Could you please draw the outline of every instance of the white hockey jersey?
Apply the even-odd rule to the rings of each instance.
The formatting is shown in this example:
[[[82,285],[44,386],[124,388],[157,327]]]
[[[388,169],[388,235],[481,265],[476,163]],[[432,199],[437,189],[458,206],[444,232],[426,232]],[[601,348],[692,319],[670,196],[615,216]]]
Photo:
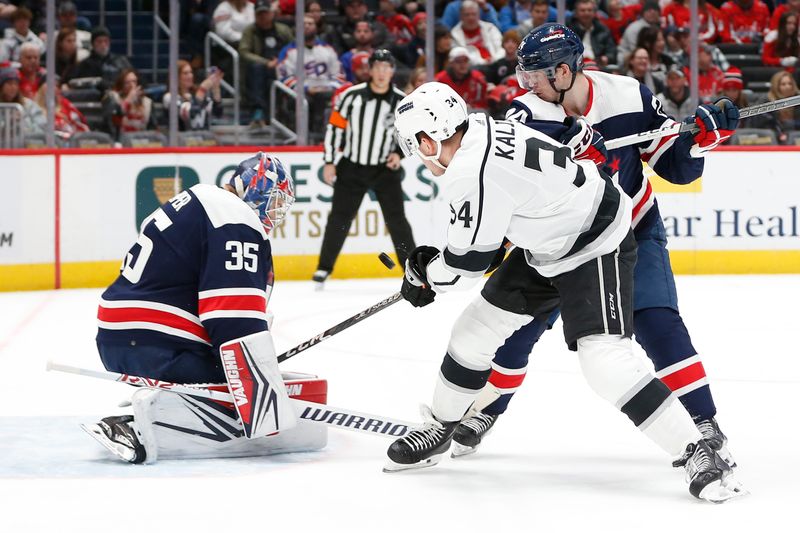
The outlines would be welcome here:
[[[472,285],[484,274],[505,237],[525,251],[528,263],[544,276],[551,277],[570,271],[584,263],[614,250],[630,230],[631,201],[608,177],[600,173],[591,162],[576,162],[571,159],[571,149],[555,142],[544,134],[515,121],[494,120],[481,114],[472,114],[460,147],[438,182],[451,211],[446,248],[427,267],[428,280],[437,293]]]

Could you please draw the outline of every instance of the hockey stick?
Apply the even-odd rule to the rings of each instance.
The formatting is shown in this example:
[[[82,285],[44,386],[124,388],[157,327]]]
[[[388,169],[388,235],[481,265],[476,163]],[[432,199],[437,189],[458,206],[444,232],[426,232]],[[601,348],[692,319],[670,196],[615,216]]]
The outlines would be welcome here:
[[[290,398],[295,413],[300,419],[319,424],[324,424],[334,428],[393,438],[402,437],[416,424],[409,422],[373,414]],[[48,361],[46,367],[47,371],[57,371],[124,383],[138,387],[156,389],[203,398],[233,403],[234,399],[230,393],[212,390],[126,374],[80,368]]]
[[[674,135],[689,131],[695,133],[699,131],[695,123],[676,122],[669,127],[643,132],[605,141],[606,148],[610,150],[636,144],[665,136]],[[800,95],[798,95],[747,107],[739,110],[741,119],[750,117],[800,105]]]
[[[284,361],[313,346],[326,339],[331,337],[352,326],[370,316],[396,303],[402,299],[402,294],[398,292],[391,296],[352,316],[334,326],[279,355],[277,359],[279,363]]]

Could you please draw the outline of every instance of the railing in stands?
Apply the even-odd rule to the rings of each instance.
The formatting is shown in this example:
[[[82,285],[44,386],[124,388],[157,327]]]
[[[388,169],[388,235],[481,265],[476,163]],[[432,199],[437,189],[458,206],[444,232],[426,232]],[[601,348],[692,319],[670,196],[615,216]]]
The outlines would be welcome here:
[[[283,134],[287,136],[286,144],[294,143],[297,139],[296,132],[278,120],[276,114],[276,110],[277,90],[286,94],[288,98],[295,99],[296,95],[295,91],[276,79],[272,84],[270,90],[270,113],[272,129],[272,137],[271,142],[274,142],[274,131],[277,129]],[[308,102],[303,98],[304,116],[308,117]]]
[[[240,87],[239,64],[239,53],[215,32],[210,31],[205,35],[204,46],[204,56],[206,72],[208,72],[211,65],[211,41],[230,54],[233,60],[233,87],[223,79],[219,85],[234,97],[234,133],[235,143],[239,145],[240,115]]]
[[[22,146],[23,140],[22,120],[24,113],[23,105],[16,103],[0,103],[0,148],[18,148]]]

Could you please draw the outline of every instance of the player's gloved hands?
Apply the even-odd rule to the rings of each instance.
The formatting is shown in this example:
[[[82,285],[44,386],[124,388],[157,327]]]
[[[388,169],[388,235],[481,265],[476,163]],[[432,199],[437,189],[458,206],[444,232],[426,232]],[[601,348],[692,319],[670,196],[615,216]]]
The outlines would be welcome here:
[[[406,261],[405,270],[405,274],[401,290],[401,295],[415,307],[422,307],[433,302],[436,294],[430,287],[427,280],[427,266],[433,258],[437,256],[440,252],[437,248],[429,246],[418,246],[409,255]]]
[[[584,117],[577,117],[569,116],[563,122],[567,129],[560,135],[559,142],[573,148],[574,160],[589,160],[599,166],[605,163],[608,155],[602,135],[594,129]]]
[[[738,109],[730,99],[723,97],[716,101],[713,105],[705,104],[699,105],[693,116],[687,118],[686,122],[694,122],[700,130],[693,135],[696,144],[690,149],[690,156],[695,157],[701,157],[727,140],[733,133],[738,126],[740,114]]]

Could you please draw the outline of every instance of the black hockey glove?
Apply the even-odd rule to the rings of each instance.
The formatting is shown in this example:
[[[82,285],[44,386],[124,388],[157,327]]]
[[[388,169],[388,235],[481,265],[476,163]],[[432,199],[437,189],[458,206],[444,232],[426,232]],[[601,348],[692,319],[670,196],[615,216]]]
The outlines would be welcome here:
[[[436,294],[428,285],[427,276],[427,266],[433,258],[437,256],[440,252],[437,248],[429,246],[419,246],[411,251],[406,261],[404,278],[401,290],[401,295],[415,307],[422,307],[433,302]]]

